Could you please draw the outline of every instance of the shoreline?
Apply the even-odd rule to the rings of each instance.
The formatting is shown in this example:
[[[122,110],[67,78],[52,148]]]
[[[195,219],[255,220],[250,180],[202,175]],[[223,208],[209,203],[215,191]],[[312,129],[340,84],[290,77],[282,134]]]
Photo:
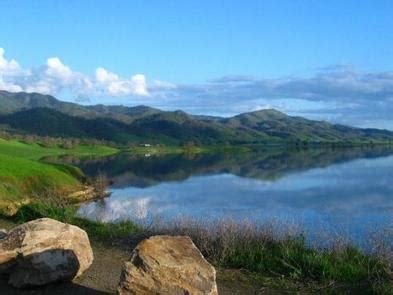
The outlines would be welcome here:
[[[22,207],[14,217],[8,217],[0,216],[0,220],[13,224],[21,223],[38,218],[47,217],[78,226],[87,232],[93,245],[99,246],[103,249],[102,256],[111,257],[111,249],[115,249],[121,253],[129,253],[138,242],[153,235],[167,234],[172,235],[189,235],[199,249],[210,263],[227,276],[227,284],[241,280],[248,282],[247,286],[253,290],[266,290],[280,292],[298,290],[304,293],[314,293],[320,290],[339,293],[364,291],[368,294],[390,294],[388,290],[393,290],[392,261],[381,255],[367,254],[350,245],[346,245],[330,249],[315,249],[307,246],[304,239],[301,235],[277,237],[273,229],[259,230],[250,226],[238,227],[230,223],[216,226],[216,230],[210,231],[205,229],[197,224],[188,227],[176,226],[169,228],[143,228],[129,221],[114,223],[99,223],[75,216],[75,209],[69,206],[52,205],[43,203],[32,203]],[[392,251],[386,254],[392,255]]]

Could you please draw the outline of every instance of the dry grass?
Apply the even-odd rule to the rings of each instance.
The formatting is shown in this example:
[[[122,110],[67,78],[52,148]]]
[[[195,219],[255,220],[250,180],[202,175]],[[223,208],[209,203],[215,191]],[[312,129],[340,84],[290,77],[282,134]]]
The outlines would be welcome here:
[[[392,230],[374,235],[372,252],[365,253],[360,250],[344,237],[337,236],[335,240],[331,239],[328,246],[319,246],[307,243],[300,227],[292,224],[285,224],[275,221],[262,225],[257,225],[251,222],[238,222],[234,220],[208,221],[195,221],[183,219],[167,224],[154,222],[147,227],[152,234],[189,235],[207,259],[215,265],[226,268],[244,269],[260,275],[298,282],[318,288],[327,289],[360,291],[364,294],[393,294],[393,277],[392,273],[393,265]]]

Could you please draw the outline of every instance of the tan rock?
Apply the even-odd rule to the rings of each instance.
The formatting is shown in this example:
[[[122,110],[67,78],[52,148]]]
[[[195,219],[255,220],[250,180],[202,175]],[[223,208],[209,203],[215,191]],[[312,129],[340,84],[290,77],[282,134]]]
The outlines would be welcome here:
[[[73,225],[65,224],[49,218],[42,218],[20,225],[9,231],[5,238],[0,240],[0,272],[7,272],[10,276],[9,283],[16,287],[38,286],[57,281],[65,281],[70,280],[82,274],[91,264],[93,260],[93,254],[88,237],[85,231]]]
[[[118,290],[118,294],[122,295],[135,294],[218,294],[216,282],[216,273],[214,267],[208,263],[189,237],[183,236],[155,236],[141,242],[134,250],[130,261],[125,263],[122,273]]]

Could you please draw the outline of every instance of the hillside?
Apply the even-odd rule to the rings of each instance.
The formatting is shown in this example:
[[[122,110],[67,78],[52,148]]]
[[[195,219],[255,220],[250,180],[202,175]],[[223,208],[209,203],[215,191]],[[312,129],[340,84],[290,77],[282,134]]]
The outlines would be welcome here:
[[[191,143],[212,145],[219,144],[279,143],[286,142],[311,142],[315,143],[326,142],[389,142],[393,140],[393,132],[374,129],[362,129],[327,123],[327,122],[310,120],[300,117],[289,116],[276,110],[270,109],[247,113],[228,118],[205,116],[194,116],[181,111],[167,112],[144,106],[131,107],[121,106],[106,106],[102,105],[86,106],[60,101],[51,96],[34,93],[11,93],[0,90],[0,124],[4,127],[19,132],[45,136],[91,138],[111,141],[119,143],[136,142],[144,142],[168,144],[182,144]]]
[[[259,111],[237,115],[231,118],[223,119],[222,123],[229,128],[244,129],[251,129],[258,132],[263,132],[269,136],[296,141],[310,141],[314,142],[327,141],[346,141],[391,140],[393,132],[385,130],[371,129],[363,129],[334,124],[323,121],[310,120],[300,117],[289,116],[283,113],[273,109],[268,109]]]
[[[47,108],[59,111],[71,116],[77,116],[91,119],[100,117],[109,118],[125,122],[129,122],[145,115],[153,114],[159,112],[159,110],[145,106],[130,107],[122,106],[108,106],[102,105],[86,106],[73,103],[60,101],[53,97],[53,96],[36,93],[24,93],[26,92],[14,93],[0,90],[0,115],[8,115],[13,113],[36,108]]]

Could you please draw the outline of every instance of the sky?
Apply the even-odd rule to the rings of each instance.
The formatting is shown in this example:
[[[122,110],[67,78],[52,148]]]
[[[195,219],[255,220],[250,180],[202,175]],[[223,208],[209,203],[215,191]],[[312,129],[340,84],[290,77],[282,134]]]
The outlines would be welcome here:
[[[357,126],[393,129],[393,1],[371,0],[356,1],[348,0],[288,0],[262,1],[202,0],[100,1],[0,0],[0,90],[38,92],[55,95],[58,99],[86,104],[121,104],[130,106],[143,104],[167,110],[181,109],[194,114],[207,114],[225,116],[267,108],[275,108],[289,114]]]

